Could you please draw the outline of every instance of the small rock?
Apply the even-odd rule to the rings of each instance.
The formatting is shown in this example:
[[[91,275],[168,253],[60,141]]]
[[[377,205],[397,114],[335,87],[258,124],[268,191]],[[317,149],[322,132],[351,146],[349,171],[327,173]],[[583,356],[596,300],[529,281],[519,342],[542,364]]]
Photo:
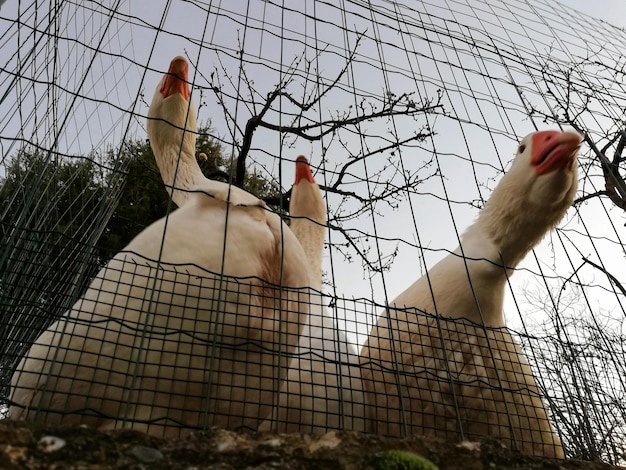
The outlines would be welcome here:
[[[229,452],[238,451],[249,448],[248,443],[243,437],[229,431],[221,430],[216,433],[214,443],[215,441],[215,447],[217,452],[223,453]]]
[[[311,453],[315,452],[320,449],[332,449],[336,447],[341,443],[341,439],[337,435],[336,431],[331,431],[322,436],[318,439],[312,442],[309,446],[309,450]]]
[[[480,451],[481,446],[479,442],[473,441],[475,442],[469,441],[463,441],[456,445],[458,446],[456,447],[464,449],[471,451]]]
[[[20,447],[9,445],[4,446],[2,450],[2,454],[7,457],[9,461],[14,464],[21,461],[25,460],[28,454],[26,447],[18,446]]]
[[[66,441],[60,437],[54,436],[44,436],[39,440],[37,445],[40,450],[47,453],[54,452],[61,449],[66,445]]]
[[[262,443],[260,444],[265,445],[271,447],[279,447],[282,445],[283,441],[278,437],[275,437],[268,439],[260,442]]]
[[[142,446],[135,446],[127,451],[127,454],[134,457],[138,460],[145,463],[152,463],[157,461],[163,459],[163,455],[159,450],[148,447]]]

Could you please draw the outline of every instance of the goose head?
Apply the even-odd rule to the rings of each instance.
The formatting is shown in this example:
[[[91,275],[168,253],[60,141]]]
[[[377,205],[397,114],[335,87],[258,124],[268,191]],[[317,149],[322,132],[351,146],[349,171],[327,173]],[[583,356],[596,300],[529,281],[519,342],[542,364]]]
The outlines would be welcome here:
[[[501,184],[505,186],[515,185],[527,190],[528,204],[546,207],[556,206],[559,211],[570,206],[573,201],[577,187],[577,155],[582,139],[580,135],[574,132],[546,131],[531,133],[521,141],[511,168]]]
[[[573,202],[577,188],[577,157],[582,138],[577,132],[539,131],[528,135],[521,140],[514,160],[509,171],[505,174],[491,195],[474,226],[494,244],[506,266],[513,267],[535,246],[548,231],[556,226]]]

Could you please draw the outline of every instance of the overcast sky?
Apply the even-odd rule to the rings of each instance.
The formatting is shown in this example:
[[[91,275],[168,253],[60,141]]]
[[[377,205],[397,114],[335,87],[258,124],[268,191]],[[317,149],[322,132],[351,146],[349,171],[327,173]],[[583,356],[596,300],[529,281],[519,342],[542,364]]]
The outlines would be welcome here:
[[[610,22],[612,24],[617,26],[626,27],[626,0],[597,0],[593,1],[587,0],[561,0],[562,4],[569,6],[587,15]]]

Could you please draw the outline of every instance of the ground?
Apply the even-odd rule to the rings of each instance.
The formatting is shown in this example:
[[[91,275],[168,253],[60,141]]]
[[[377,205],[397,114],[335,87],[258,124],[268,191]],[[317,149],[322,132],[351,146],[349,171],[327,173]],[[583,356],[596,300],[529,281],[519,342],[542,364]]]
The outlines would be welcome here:
[[[139,432],[127,430],[101,431],[85,427],[50,427],[9,420],[0,420],[0,469],[125,469],[132,470],[155,469],[216,470],[245,469],[378,470],[382,455],[391,449],[408,450],[429,460],[441,470],[477,469],[502,470],[516,469],[595,470],[616,468],[604,464],[569,460],[563,461],[530,457],[505,449],[494,440],[484,440],[479,443],[454,444],[431,438],[417,438],[392,439],[347,432],[331,432],[321,437],[268,433],[244,434],[215,429],[179,439],[158,439]],[[396,462],[385,467],[391,470],[419,468]]]

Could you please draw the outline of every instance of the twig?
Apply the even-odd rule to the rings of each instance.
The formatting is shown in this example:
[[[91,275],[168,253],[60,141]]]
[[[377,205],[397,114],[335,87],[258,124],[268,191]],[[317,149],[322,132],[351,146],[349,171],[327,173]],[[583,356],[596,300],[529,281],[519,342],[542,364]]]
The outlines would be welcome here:
[[[584,257],[583,258],[584,262],[589,264],[599,270],[603,272],[616,286],[621,292],[622,294],[626,296],[626,290],[624,287],[617,278],[607,271],[606,269]]]

